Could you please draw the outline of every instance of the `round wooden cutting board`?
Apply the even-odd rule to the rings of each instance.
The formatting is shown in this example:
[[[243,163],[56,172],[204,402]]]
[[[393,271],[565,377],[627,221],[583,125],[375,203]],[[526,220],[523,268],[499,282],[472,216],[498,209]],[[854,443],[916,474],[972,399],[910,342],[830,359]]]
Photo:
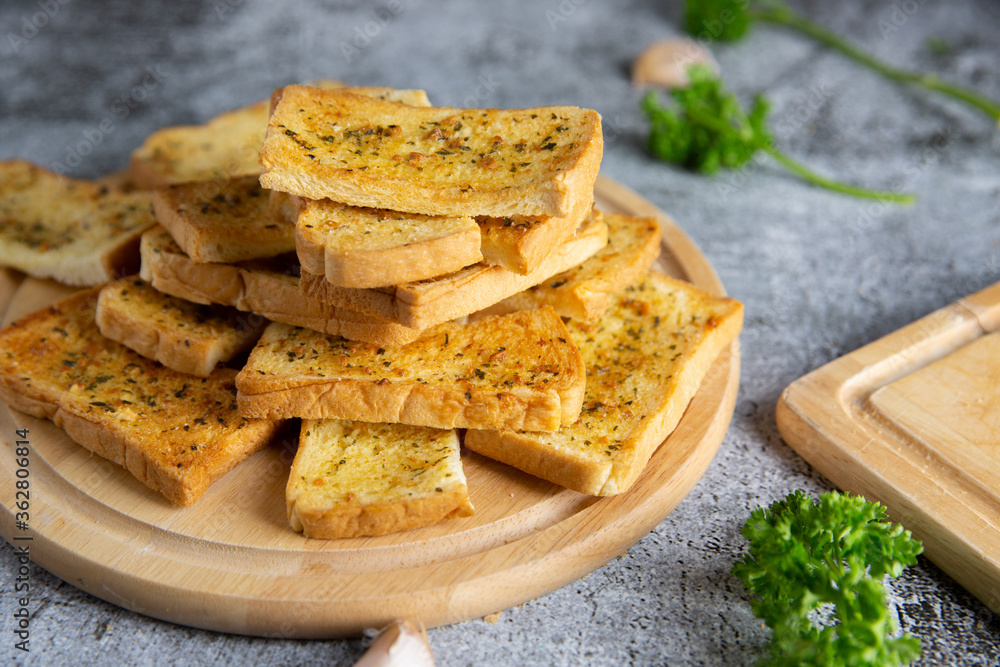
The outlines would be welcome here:
[[[0,434],[9,445],[0,449],[0,474],[5,500],[0,523],[4,538],[31,535],[31,559],[60,578],[103,599],[142,614],[205,629],[272,637],[331,637],[353,635],[402,617],[434,626],[482,616],[538,597],[581,577],[618,556],[662,521],[703,475],[723,439],[733,413],[739,378],[739,347],[735,342],[715,363],[674,433],[657,449],[644,473],[630,490],[616,497],[594,498],[558,487],[467,451],[462,454],[475,516],[387,536],[336,540],[307,539],[290,529],[286,520],[284,488],[295,445],[293,435],[253,456],[215,484],[193,508],[175,507],[119,467],[78,446],[51,423],[0,407]],[[627,188],[602,178],[595,189],[598,206],[605,210],[658,217],[663,228],[662,270],[720,295],[724,289],[705,257],[687,236],[662,212]],[[69,294],[65,287],[0,271],[0,309],[9,321]],[[15,458],[13,448],[16,428],[27,428],[30,445],[30,531],[16,530],[13,509]]]

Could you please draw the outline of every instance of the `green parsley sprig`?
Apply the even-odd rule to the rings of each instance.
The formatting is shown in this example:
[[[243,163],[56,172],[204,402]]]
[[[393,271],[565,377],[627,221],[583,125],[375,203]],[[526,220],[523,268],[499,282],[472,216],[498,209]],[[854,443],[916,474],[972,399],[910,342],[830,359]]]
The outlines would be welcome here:
[[[775,148],[773,137],[767,127],[769,104],[763,94],[756,97],[749,113],[745,112],[736,96],[724,88],[721,79],[705,65],[694,65],[688,69],[690,84],[686,87],[672,89],[675,108],[663,106],[654,92],[649,92],[642,101],[641,108],[650,120],[651,126],[648,147],[651,153],[659,159],[710,175],[723,167],[733,169],[744,165],[759,151],[763,151],[799,177],[816,186],[854,196],[892,202],[913,203],[914,195],[868,189],[832,180],[818,174]]]
[[[752,596],[753,612],[772,629],[768,665],[890,666],[908,664],[920,656],[920,640],[908,634],[895,638],[896,624],[888,609],[882,577],[896,578],[905,566],[914,564],[923,546],[901,527],[888,521],[885,507],[859,497],[832,492],[821,495],[818,503],[799,490],[765,508],[756,508],[741,530],[750,543],[749,554],[734,565],[733,572]],[[814,623],[813,616],[829,611],[832,623]]]
[[[686,31],[693,36],[703,36],[722,41],[734,41],[743,37],[755,21],[767,22],[795,30],[809,37],[889,79],[899,83],[912,85],[940,93],[967,104],[986,114],[1000,126],[1000,103],[972,89],[943,80],[936,74],[905,70],[882,62],[821,25],[804,17],[779,0],[686,0],[684,21]]]

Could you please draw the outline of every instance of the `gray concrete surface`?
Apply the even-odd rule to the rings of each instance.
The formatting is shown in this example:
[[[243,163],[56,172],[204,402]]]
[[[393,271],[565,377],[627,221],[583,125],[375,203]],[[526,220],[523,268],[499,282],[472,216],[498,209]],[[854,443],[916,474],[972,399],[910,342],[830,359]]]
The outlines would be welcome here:
[[[50,167],[71,158],[71,149],[90,136],[93,150],[70,169],[72,175],[91,178],[122,167],[145,135],[161,126],[204,121],[217,113],[261,98],[275,86],[325,76],[360,84],[425,88],[437,104],[513,107],[572,103],[602,112],[607,138],[602,173],[630,186],[671,214],[707,254],[730,292],[746,304],[741,391],[730,431],[705,478],[666,520],[625,554],[576,583],[502,614],[497,624],[474,620],[430,631],[439,665],[747,664],[759,655],[766,636],[729,569],[746,546],[738,531],[749,510],[799,488],[818,493],[832,487],[781,441],[773,418],[779,392],[798,376],[1000,278],[1000,138],[990,121],[953,103],[889,84],[794,34],[762,25],[743,43],[715,48],[726,79],[745,98],[762,89],[772,98],[778,144],[807,164],[841,179],[920,194],[915,207],[882,206],[810,188],[766,161],[747,171],[706,178],[655,162],[643,151],[645,124],[628,78],[629,63],[647,43],[678,32],[679,2],[568,0],[476,3],[399,0],[389,3],[315,1],[113,2],[35,1],[3,4],[0,18],[0,158],[27,158]],[[13,550],[0,545],[0,656],[27,664],[349,664],[364,651],[365,641],[278,641],[217,634],[145,618],[95,598],[35,567],[30,655],[13,651]],[[1000,4],[986,0],[827,3],[813,0],[794,3],[805,13],[900,66],[935,70],[1000,99]],[[924,558],[891,585],[891,599],[902,626],[922,639],[926,664],[997,665],[1000,620]],[[944,39],[955,48],[948,55],[932,55],[929,37]],[[389,20],[374,29],[379,8]],[[367,26],[372,37],[354,42]]]

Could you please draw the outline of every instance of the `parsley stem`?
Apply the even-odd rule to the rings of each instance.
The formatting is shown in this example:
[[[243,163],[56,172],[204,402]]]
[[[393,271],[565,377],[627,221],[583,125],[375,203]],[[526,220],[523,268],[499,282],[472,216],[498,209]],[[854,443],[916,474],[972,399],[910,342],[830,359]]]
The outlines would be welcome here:
[[[773,147],[770,143],[754,139],[745,115],[741,115],[735,119],[741,126],[736,128],[731,122],[710,116],[702,110],[695,107],[689,107],[686,111],[687,116],[693,121],[720,133],[738,134],[743,140],[750,140],[757,149],[764,151],[789,170],[807,182],[829,190],[862,198],[908,204],[915,202],[916,197],[911,194],[867,189],[829,179],[817,173]]]
[[[768,154],[788,169],[807,182],[830,190],[862,198],[873,199],[898,203],[911,204],[917,199],[911,194],[867,189],[832,180],[818,174],[774,148],[770,146],[762,145],[758,147]]]
[[[779,5],[767,9],[751,10],[749,14],[753,18],[784,26],[798,31],[810,37],[894,81],[921,86],[927,89],[936,91],[971,105],[988,115],[1000,126],[1000,103],[971,89],[942,80],[936,75],[909,71],[891,66],[871,56],[822,26],[796,13],[787,7]]]

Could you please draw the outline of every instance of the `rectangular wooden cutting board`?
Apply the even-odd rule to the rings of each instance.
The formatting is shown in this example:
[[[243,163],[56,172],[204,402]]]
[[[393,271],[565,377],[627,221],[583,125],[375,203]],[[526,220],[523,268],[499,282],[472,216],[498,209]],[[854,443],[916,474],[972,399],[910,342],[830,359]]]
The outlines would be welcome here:
[[[992,610],[1000,613],[1000,286],[999,282],[822,367],[788,386],[777,405],[778,428],[787,443],[840,488],[886,504],[892,517],[924,542],[926,555]]]

